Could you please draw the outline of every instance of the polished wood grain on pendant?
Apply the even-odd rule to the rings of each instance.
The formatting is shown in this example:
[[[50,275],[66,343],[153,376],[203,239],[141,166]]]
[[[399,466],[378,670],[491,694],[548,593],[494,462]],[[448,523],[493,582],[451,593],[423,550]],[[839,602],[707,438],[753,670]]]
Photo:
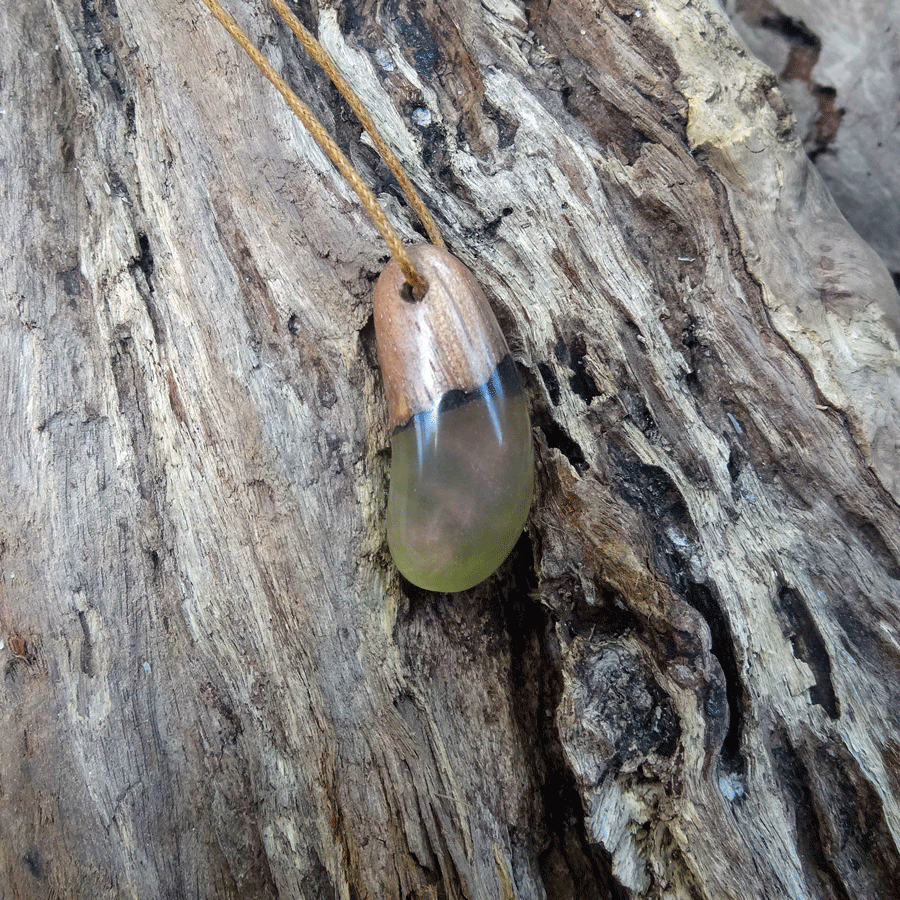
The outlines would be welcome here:
[[[376,337],[393,431],[391,477],[387,514],[387,539],[396,567],[411,582],[425,589],[447,592],[468,589],[491,575],[507,556],[524,528],[533,493],[533,453],[528,409],[515,366],[497,322],[477,282],[467,268],[443,249],[424,244],[410,249],[411,259],[429,284],[422,299],[412,300],[400,268],[391,262],[380,277],[375,294]]]
[[[427,293],[419,300],[413,299],[400,266],[392,259],[384,269],[375,287],[374,314],[379,363],[382,371],[391,424],[396,427],[406,424],[415,413],[434,408],[445,393],[452,390],[471,391],[488,381],[494,369],[509,351],[499,326],[479,284],[467,267],[445,250],[429,244],[408,247],[409,258],[428,283]]]

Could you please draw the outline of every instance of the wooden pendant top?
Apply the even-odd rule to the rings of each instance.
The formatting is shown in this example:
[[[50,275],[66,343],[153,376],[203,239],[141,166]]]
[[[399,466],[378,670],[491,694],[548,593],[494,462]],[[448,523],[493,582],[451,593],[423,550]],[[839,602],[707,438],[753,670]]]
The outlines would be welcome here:
[[[375,287],[374,316],[379,363],[383,374],[391,424],[394,428],[405,425],[413,415],[436,407],[445,393],[454,390],[471,391],[487,382],[498,364],[509,351],[499,326],[480,286],[470,271],[447,251],[428,243],[408,248],[409,256],[429,285],[421,300],[411,300],[405,276],[399,265],[393,259],[384,269]]]

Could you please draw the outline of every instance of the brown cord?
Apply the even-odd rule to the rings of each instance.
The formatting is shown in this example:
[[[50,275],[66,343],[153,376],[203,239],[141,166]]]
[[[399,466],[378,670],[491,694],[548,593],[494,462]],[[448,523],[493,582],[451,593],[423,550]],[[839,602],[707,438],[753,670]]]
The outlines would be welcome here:
[[[213,15],[235,40],[258,68],[280,93],[288,105],[358,196],[388,245],[390,252],[402,269],[412,289],[413,296],[421,297],[427,289],[427,283],[413,265],[399,235],[390,222],[374,193],[362,179],[347,157],[310,110],[279,75],[217,0],[203,0]],[[315,39],[306,32],[321,52],[313,57],[332,78],[333,64]],[[427,219],[422,219],[430,236],[429,222],[437,230],[433,220],[426,210]],[[341,85],[335,82],[339,90],[350,100]],[[404,173],[404,178],[410,189],[415,192]],[[360,100],[353,94],[356,103],[363,108]],[[320,56],[328,60],[327,68]],[[348,91],[353,92],[341,77]],[[395,170],[386,159],[391,171]],[[402,181],[401,187],[408,192]],[[368,132],[369,126],[362,122]],[[415,199],[421,204],[417,194]],[[374,126],[367,114],[368,121]]]
[[[438,226],[408,177],[399,159],[381,135],[362,100],[338,70],[331,58],[319,42],[298,19],[283,0],[269,0],[315,62],[324,70],[335,86],[345,98],[365,130],[370,136],[378,152],[394,176],[423,225],[431,242],[437,246],[445,248]]]

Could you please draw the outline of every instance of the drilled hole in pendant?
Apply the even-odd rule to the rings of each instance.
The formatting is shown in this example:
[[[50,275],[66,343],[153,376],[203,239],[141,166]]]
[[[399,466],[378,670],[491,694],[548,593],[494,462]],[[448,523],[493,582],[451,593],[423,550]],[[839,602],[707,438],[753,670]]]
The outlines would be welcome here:
[[[402,300],[408,303],[418,303],[423,299],[428,290],[428,286],[427,281],[423,287],[417,290],[406,280],[401,288],[400,295]]]

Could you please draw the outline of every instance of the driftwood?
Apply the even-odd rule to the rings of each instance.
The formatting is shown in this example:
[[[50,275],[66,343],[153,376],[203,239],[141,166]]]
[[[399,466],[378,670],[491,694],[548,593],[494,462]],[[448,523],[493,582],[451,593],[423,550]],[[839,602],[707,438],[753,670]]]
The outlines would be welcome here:
[[[796,117],[798,135],[841,210],[861,236],[877,250],[900,286],[900,155],[897,151],[900,111],[898,103],[898,74],[900,70],[900,5],[892,0],[831,0],[826,4],[805,0],[725,0],[737,29],[754,53],[778,73],[782,89]]]
[[[0,898],[171,898],[890,898],[900,879],[900,397],[898,297],[884,263],[844,222],[810,161],[774,73],[752,55],[712,0],[467,2],[302,3],[299,10],[364,98],[440,222],[449,246],[479,277],[508,337],[532,404],[539,490],[526,534],[495,577],[464,595],[428,595],[400,581],[386,552],[383,523],[390,438],[373,344],[371,287],[386,260],[384,246],[344,182],[198,0],[42,0],[0,5],[3,473],[0,479],[0,711]],[[340,99],[265,4],[234,0],[229,8],[332,131],[410,241],[418,226]]]

